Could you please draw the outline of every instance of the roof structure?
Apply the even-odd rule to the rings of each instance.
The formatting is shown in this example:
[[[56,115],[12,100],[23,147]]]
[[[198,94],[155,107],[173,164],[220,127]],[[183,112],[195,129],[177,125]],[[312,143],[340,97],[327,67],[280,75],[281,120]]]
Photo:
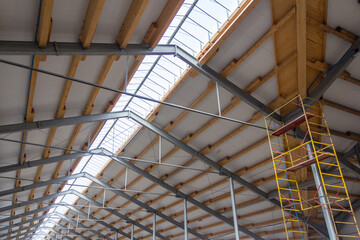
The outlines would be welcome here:
[[[1,0],[0,5],[0,70],[1,76],[0,103],[0,239],[237,239],[237,231],[241,239],[329,239],[323,213],[318,209],[299,216],[307,231],[306,236],[295,232],[288,235],[285,231],[264,117],[299,94],[320,100],[326,117],[356,216],[360,216],[360,124],[360,59],[357,55],[360,43],[360,5],[358,1],[322,0],[311,1],[299,0],[77,0]],[[310,198],[318,190],[309,166],[295,172],[301,191]],[[295,111],[273,112],[274,120],[292,121]],[[350,216],[346,211],[333,217],[339,221]],[[348,233],[347,225],[337,231]]]

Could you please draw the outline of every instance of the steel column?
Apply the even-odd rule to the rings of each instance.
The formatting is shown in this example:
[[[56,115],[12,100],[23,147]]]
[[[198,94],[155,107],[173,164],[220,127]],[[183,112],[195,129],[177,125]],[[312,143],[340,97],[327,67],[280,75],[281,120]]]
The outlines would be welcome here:
[[[63,206],[60,204],[53,204],[48,206],[19,214],[7,218],[1,219],[0,218],[0,223],[12,220],[19,218],[25,217],[25,216],[34,214],[38,212],[42,212],[59,206]],[[124,236],[128,237],[129,238],[131,236],[126,233],[122,231],[117,229],[109,224],[96,218],[97,217],[90,216],[89,218],[96,221],[97,222],[115,232],[117,232]],[[10,228],[22,225],[28,222],[39,220],[47,216],[41,216],[35,218],[29,219],[24,222],[20,222],[4,228],[1,228],[0,231],[3,230],[10,229]],[[87,217],[87,213],[85,213],[73,206],[65,206],[68,208],[82,215]],[[106,237],[106,239],[111,240],[111,239]],[[103,237],[105,236],[100,236]]]
[[[155,183],[169,191],[175,194],[179,197],[187,200],[196,206],[215,217],[231,226],[233,226],[233,222],[226,217],[221,214],[218,213],[214,210],[210,208],[186,194],[168,184],[142,169],[134,165],[128,161],[119,156],[112,156],[112,159],[126,167],[132,170],[140,175]],[[246,234],[256,239],[264,239],[250,231],[242,226],[238,225],[239,229]],[[196,232],[195,233],[200,236],[201,236],[202,239],[207,239],[207,238]],[[190,233],[195,234],[192,232],[194,231],[189,229],[189,231],[193,231]],[[110,151],[109,154],[111,154]]]
[[[85,173],[85,176],[90,180],[104,187],[109,188],[111,188],[109,190],[126,199],[141,207],[145,209],[149,212],[151,212],[164,219],[180,228],[184,229],[184,225],[174,219],[155,209],[151,207],[137,199],[132,197],[124,192],[110,187],[112,186],[103,181],[89,174]],[[195,236],[201,239],[207,239],[206,237],[196,231],[192,230],[194,229],[189,229],[188,231]],[[126,163],[128,162],[120,158],[119,159],[114,156],[112,158],[116,161],[122,163]],[[113,155],[109,152],[107,156],[112,157],[108,155],[110,154]],[[160,236],[157,232],[157,236],[160,237]],[[158,179],[157,181],[162,181]]]
[[[100,238],[108,240],[112,240],[112,239],[104,235],[98,231],[95,230],[85,225],[80,222],[75,221],[74,219],[68,218],[68,217],[64,215],[60,215],[59,213],[54,213],[54,215],[56,215],[60,217],[64,220],[72,223],[75,225],[76,225],[76,224],[82,228],[88,229],[86,230],[88,231],[99,236]],[[118,232],[115,233],[118,234]]]
[[[10,238],[5,238],[8,240],[20,237],[21,236],[29,234],[33,234],[32,235],[38,231],[38,229],[34,229],[29,232],[22,233],[14,236],[8,237]],[[61,233],[52,229],[49,229],[50,231],[60,235]],[[19,240],[22,239],[26,240],[30,239],[30,236],[26,236],[24,237],[19,239]],[[70,240],[74,240],[74,239],[68,236],[63,236],[66,238]],[[52,235],[47,234],[47,236],[52,238],[53,240],[54,238],[50,236]],[[56,240],[56,237],[55,238]]]
[[[130,223],[134,226],[136,225],[138,227],[144,230],[149,233],[153,234],[153,232],[152,230],[138,222],[112,209],[106,208],[104,208],[102,209]],[[72,190],[75,195],[81,198],[98,207],[103,207],[103,205],[95,200],[91,199],[93,198],[88,197],[83,194],[76,191]],[[159,233],[154,233],[157,236],[162,239],[167,240],[169,239]]]
[[[156,214],[153,214],[153,240],[156,240]]]
[[[234,226],[234,230],[235,238],[236,240],[240,240],[239,231],[237,225],[238,227],[237,214],[237,210],[234,191],[234,186],[233,181],[231,177],[229,177],[229,181],[231,196],[232,210]]]
[[[84,116],[72,117],[57,119],[39,121],[16,124],[12,124],[3,126],[0,126],[0,134],[16,132],[23,131],[29,131],[38,129],[42,129],[56,127],[61,126],[74,125],[82,123],[93,122],[112,119],[116,119],[123,118],[128,116],[128,111],[121,111],[117,112],[114,112],[98,114],[88,115]]]
[[[318,194],[321,205],[322,210],[326,225],[328,231],[329,237],[330,240],[337,240],[336,233],[330,212],[326,208],[327,203],[327,199],[323,188],[321,179],[318,167],[316,163],[315,163],[311,165],[311,166],[313,174],[316,187],[318,190]],[[311,153],[316,151],[315,150],[309,142],[306,146],[306,147],[308,151],[308,155],[309,159],[315,159],[315,155]]]
[[[82,236],[81,237],[87,240],[92,240],[92,239],[86,236],[85,236],[78,232],[72,229],[69,229],[70,232],[78,236]],[[61,228],[66,228],[65,226],[61,224],[51,220],[48,222],[50,222]]]
[[[263,191],[257,187],[217,163],[189,146],[161,129],[157,127],[153,124],[142,118],[130,111],[130,118],[134,120],[143,126],[157,134],[161,136],[176,146],[180,148],[191,155],[197,158],[206,164],[218,171],[220,174],[231,178],[257,195],[263,198],[272,204],[278,207],[282,207],[279,201],[273,198],[269,198],[268,194]],[[306,223],[323,236],[327,237],[326,231],[323,227],[308,219],[302,215],[298,213],[297,215],[300,219]],[[239,230],[243,232],[248,235],[253,233],[245,228],[239,225]],[[228,219],[224,221],[233,227],[233,223]],[[212,214],[220,219],[222,216],[217,213]],[[155,177],[152,181],[157,182],[161,181]],[[139,174],[143,175],[148,173],[141,171],[140,170]],[[176,194],[178,190],[176,189],[171,191]],[[148,179],[153,177],[151,174]],[[257,236],[255,233],[252,237]],[[123,161],[127,164],[129,162]],[[296,215],[292,212],[291,214]]]
[[[187,212],[187,201],[188,200],[184,199],[184,240],[188,240],[188,227]]]
[[[131,227],[131,240],[134,240],[134,224],[132,224]]]

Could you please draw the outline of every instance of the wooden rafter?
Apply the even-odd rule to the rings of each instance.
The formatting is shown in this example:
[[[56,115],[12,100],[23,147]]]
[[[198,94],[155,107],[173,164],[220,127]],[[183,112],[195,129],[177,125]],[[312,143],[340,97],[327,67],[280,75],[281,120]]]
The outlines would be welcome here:
[[[94,36],[103,7],[105,3],[105,0],[90,0],[88,6],[87,10],[80,34],[79,39],[85,49],[89,47]]]
[[[246,88],[248,92],[252,92],[256,90],[260,86],[265,83],[266,80],[275,75],[279,74],[279,72],[284,70],[283,67],[288,67],[289,64],[295,64],[292,60],[297,59],[296,63],[295,61],[297,72],[297,88],[299,92],[304,91],[304,86],[299,83],[299,79],[303,79],[299,75],[299,65],[300,59],[303,65],[304,63],[302,57],[299,57],[299,52],[304,46],[299,46],[299,29],[296,29],[297,34],[296,35],[297,42],[296,47],[296,51],[291,54],[283,59],[283,61],[277,63],[274,69],[267,74],[262,77],[258,77]],[[287,23],[289,19],[292,20],[291,17],[294,16],[295,8],[293,8],[288,12],[293,14],[289,16],[286,14],[277,22],[273,25],[269,31],[273,31],[268,36],[264,35],[265,38],[261,38],[253,47],[247,56],[245,54],[238,59],[240,63],[238,65],[243,61],[263,42],[269,37],[274,35],[278,28],[275,28],[275,25],[279,27]],[[192,106],[196,106],[198,104],[207,96],[214,90],[214,84],[209,84],[208,89],[194,102]],[[146,37],[149,39],[153,38],[154,34],[158,29],[158,25],[155,23],[153,23],[150,28]],[[166,131],[170,131],[175,125],[181,121],[186,114],[182,114],[180,117],[173,122],[170,122],[165,128]],[[207,129],[200,128],[195,134],[191,134],[186,137],[183,141],[185,142],[189,142],[199,135],[203,131]],[[141,57],[137,57],[134,64],[130,70],[129,75],[132,76],[131,73],[135,73],[136,69],[140,64],[143,58]],[[207,153],[211,151],[219,145],[227,140],[222,139],[222,143],[221,141],[213,145],[209,145],[204,149],[204,153]],[[239,103],[239,99],[233,99],[230,105],[226,108],[224,113],[228,112],[235,106]],[[227,66],[222,73],[223,77],[229,75],[231,71],[224,73],[225,69],[233,69],[237,68],[230,64],[237,64],[235,60]],[[138,156],[139,158],[153,147],[157,142],[157,140],[155,140]],[[319,67],[317,68],[309,66],[309,61],[306,61],[306,53],[305,55],[305,72],[307,75],[307,69],[309,68],[319,71]],[[84,114],[90,114],[93,108],[92,104],[87,104],[84,110]],[[194,178],[187,181],[179,186],[179,188],[185,186],[191,182],[189,181],[194,181],[204,175],[199,175]],[[317,29],[321,29],[321,31],[326,31],[326,27],[323,27],[328,25],[322,23],[322,25],[318,24],[313,24]],[[155,119],[160,108],[161,107],[156,108],[148,119]],[[104,112],[107,112],[111,110],[114,105],[115,101],[110,101]],[[112,184],[125,172],[123,171],[115,177],[111,179],[108,183]],[[250,121],[255,121],[261,118],[261,114],[254,114]],[[88,102],[91,101],[95,101],[97,93],[92,92],[90,97]],[[73,142],[69,141],[69,145],[72,146],[72,144],[75,140],[78,133],[76,129],[72,138]],[[217,226],[222,224],[220,223],[214,223],[213,225],[209,225],[200,229],[205,229]],[[91,138],[94,139],[95,134],[102,128],[100,123],[96,128],[97,129]],[[258,145],[254,145],[249,147],[249,151],[264,143],[259,141]],[[66,107],[65,109],[66,96],[63,107],[64,106],[62,110],[58,108],[59,112],[65,113]],[[93,196],[93,200],[101,196],[102,192],[100,192]],[[58,177],[59,172],[60,168],[58,168],[59,170],[56,170],[53,176],[54,178]],[[48,139],[54,137],[56,128],[54,132],[50,132]],[[285,100],[281,94],[277,100],[282,102]],[[129,186],[137,183],[141,179],[139,178],[132,182]],[[227,158],[222,160],[224,164],[225,164],[231,161]],[[116,199],[115,198],[106,202],[106,206],[107,205]],[[176,206],[172,204],[172,205],[164,207],[164,209],[170,209],[170,207]],[[152,215],[148,215],[148,216],[138,220],[142,220],[148,219]],[[349,34],[345,34],[342,32],[342,36],[346,35],[348,40],[350,39]],[[155,166],[149,167],[149,172],[155,169]],[[174,217],[177,217],[181,215],[181,212],[174,214]],[[287,97],[296,93],[290,92],[285,96]],[[243,173],[239,173],[239,175],[252,171],[247,169]],[[157,199],[149,201],[149,204],[158,201]],[[189,76],[188,70],[184,75],[185,78]],[[266,159],[263,161],[266,165],[269,161],[269,159]],[[266,224],[265,222],[256,224],[256,226],[261,226],[261,224]],[[216,236],[221,233],[216,234],[209,234],[209,236]],[[325,63],[321,62],[324,60],[318,60],[323,64],[322,67],[324,68]],[[288,17],[286,21],[281,22],[286,16]],[[59,114],[59,116],[57,111],[56,116],[63,117],[63,115]],[[202,194],[206,192],[205,189],[198,194]],[[91,213],[96,215],[100,210]],[[106,219],[112,215],[108,215],[103,218]],[[123,84],[120,89],[124,89],[125,87]],[[166,96],[168,99],[171,95],[171,93]],[[117,221],[110,225],[114,225],[119,222]],[[267,233],[262,233],[262,235],[269,234],[269,232],[265,232]],[[223,233],[228,232],[231,230],[227,230],[222,232]],[[118,41],[121,46],[120,40],[119,42],[119,35],[117,39]],[[309,16],[305,21],[309,22]],[[112,62],[117,59],[115,58],[109,65],[111,66]],[[86,145],[84,145],[83,149],[86,150]],[[72,168],[72,172],[75,167],[76,163]],[[296,6],[298,5],[298,0],[296,0]],[[47,194],[48,194],[50,190],[48,187]],[[122,95],[117,95],[118,99]],[[171,153],[176,153],[176,148],[173,152]],[[297,14],[298,9],[296,7],[296,14]],[[105,81],[106,73],[104,79],[101,81]],[[141,194],[137,195],[135,197],[141,196]],[[208,200],[212,203],[214,200]],[[285,61],[287,64],[282,65]],[[135,1],[139,3],[140,2],[134,0],[133,5]],[[297,15],[296,15],[296,22],[298,17]],[[237,193],[239,193],[239,189],[237,189]],[[76,161],[78,162],[81,160],[79,159]],[[258,181],[265,181],[262,179]],[[278,106],[277,104],[272,107]],[[98,175],[101,176],[102,172]],[[164,178],[165,181],[168,177]],[[125,229],[129,226],[122,228]],[[305,43],[305,47],[306,49],[306,41]],[[346,73],[342,74],[346,76]],[[149,192],[152,188],[149,188]],[[91,226],[94,227],[96,224]],[[108,57],[107,61],[110,59]],[[93,95],[94,97],[90,99]],[[61,105],[59,102],[59,107]],[[48,156],[50,153],[48,151]],[[223,184],[227,183],[225,181]],[[217,201],[224,200],[221,199]],[[271,178],[268,180],[271,181]],[[80,60],[79,58],[78,64]],[[135,211],[133,214],[137,212]],[[211,57],[208,58],[211,59]],[[76,67],[75,70],[76,73]]]
[[[249,93],[253,92],[273,76],[280,70],[285,67],[292,61],[295,59],[296,55],[292,54],[288,59],[268,73],[261,78],[257,78],[251,83],[250,83],[246,89]],[[243,126],[238,129],[233,131],[231,134],[226,136],[219,141],[215,143],[207,145],[201,152],[202,154],[206,154],[213,150],[234,136],[242,131],[248,127]],[[237,154],[233,157],[227,158],[220,161],[220,164],[225,164],[232,161],[261,145],[268,141],[265,138],[257,143],[255,143],[251,146],[245,150]],[[190,134],[182,140],[184,143],[188,143],[199,135],[213,124],[219,120],[217,119],[212,119],[202,127],[195,132]],[[229,106],[223,109],[221,113],[225,114],[229,112],[241,102],[237,99],[234,99],[229,105]],[[208,88],[200,98],[195,101],[191,107],[195,107],[199,103],[199,99],[203,99],[203,96],[209,94],[207,93],[215,88],[213,86]],[[200,178],[205,176],[207,174],[198,174],[195,178],[188,181],[179,186],[181,188]],[[160,178],[163,180],[165,180],[178,173],[181,169],[177,169]],[[161,159],[165,161],[175,153],[179,150],[176,147]],[[258,113],[251,117],[250,122],[255,122],[262,118],[261,114]],[[177,123],[176,121],[171,123],[171,125],[167,125],[163,130],[170,131]],[[128,188],[136,184],[142,177],[140,176],[128,185]],[[140,158],[149,150],[149,146],[152,146],[152,142],[140,155],[136,156]],[[150,187],[144,190],[146,192],[150,191],[157,186],[153,183]],[[197,160],[194,158],[191,159],[183,165],[186,166]],[[151,172],[157,167],[155,165],[147,168],[146,171]],[[178,119],[183,119],[183,117],[187,115],[188,112],[184,112]],[[106,205],[112,202],[117,198],[115,197],[107,201]],[[157,198],[159,199],[152,200],[148,203],[154,203],[162,198]],[[129,201],[119,207],[125,207],[130,203]],[[138,198],[144,194],[138,194],[133,197]],[[95,196],[96,198],[100,196],[101,192]],[[118,178],[122,175],[118,174],[115,178]],[[100,211],[98,210],[92,213],[96,214]],[[110,215],[105,216],[110,218]],[[133,214],[137,212],[133,212]]]
[[[105,1],[91,1],[88,8],[84,22],[81,32],[82,40],[88,42],[82,42],[83,46],[89,47],[91,39],[92,39],[95,31],[98,20],[99,20],[101,11],[103,7]],[[63,118],[65,114],[66,110],[66,101],[71,87],[72,81],[66,80],[60,99],[55,116],[55,118]],[[82,56],[74,56],[67,74],[70,77],[75,77],[76,71]],[[48,137],[45,144],[51,146],[56,133],[57,128],[51,128]],[[39,166],[36,173],[35,178],[36,181],[39,181],[43,166]],[[50,155],[50,149],[45,147],[43,154],[43,158],[48,158]],[[35,189],[30,191],[29,200],[33,200],[35,193]],[[45,192],[45,195],[49,195],[51,186],[48,186]],[[29,206],[27,206],[25,211],[29,211]],[[44,205],[40,202],[39,207],[41,207]],[[55,173],[56,178],[59,174]],[[93,9],[96,7],[98,9]]]
[[[182,3],[182,1],[170,1],[165,6],[156,23],[158,27],[158,34],[162,35],[167,28],[170,23],[172,19],[164,19],[167,17],[174,17]],[[127,16],[124,23],[121,28],[117,37],[118,41],[122,39],[125,41],[130,39],[129,37],[135,29],[134,20],[139,21],[140,19],[139,17]],[[138,14],[142,14],[144,10],[144,4],[149,1],[139,1],[135,0],[136,4],[132,4],[128,12],[128,15]],[[84,110],[84,114],[90,114],[92,109],[92,104],[89,103],[94,101],[96,96],[98,92],[98,89],[94,89],[88,100],[87,104]],[[106,75],[111,64],[116,58],[116,56],[110,56],[107,60],[107,64],[105,64],[99,79],[105,78]],[[140,64],[143,58],[144,57],[140,57],[135,60],[134,65],[130,68],[129,73],[129,83],[137,68]],[[75,136],[79,132],[81,127],[78,125],[75,129],[73,136],[70,140],[69,144],[75,140]],[[99,130],[100,131],[102,124],[100,123],[96,128],[93,134],[92,140],[96,135]],[[113,103],[117,101],[111,101],[106,108],[106,111],[110,111],[114,105]],[[119,42],[120,45],[125,46],[127,45],[127,42]],[[78,158],[72,169],[72,171],[80,160]],[[120,89],[122,90],[125,88],[124,81]],[[161,36],[156,38],[152,41],[159,41]],[[131,33],[123,31],[128,28],[128,31],[132,31]],[[121,94],[114,97],[116,98],[120,98]],[[157,44],[157,42],[151,42],[151,44]],[[139,10],[134,8],[142,8]],[[170,11],[170,8],[174,8],[174,9]],[[130,27],[126,27],[129,23]]]
[[[36,37],[39,47],[45,47],[50,37],[52,23],[51,16],[52,16],[53,0],[45,0],[41,2],[41,7],[39,19],[39,23]],[[37,72],[32,71],[30,76],[30,80],[28,94],[25,118],[26,122],[32,122],[34,118],[34,113],[33,104],[36,85],[37,77]],[[38,68],[41,61],[45,61],[47,57],[41,56],[34,56],[33,59],[33,64],[32,62],[33,67]],[[24,163],[26,160],[25,145],[21,145],[20,152],[19,157],[20,155],[20,163]],[[19,179],[21,178],[21,170],[19,170],[16,175],[17,180],[15,186],[20,188],[21,182]],[[26,141],[28,134],[27,132],[24,132],[22,136],[22,141]],[[16,204],[17,202],[17,194],[15,193],[13,197],[13,203]],[[12,210],[11,214],[14,215],[16,211]],[[24,209],[28,211],[28,208]]]

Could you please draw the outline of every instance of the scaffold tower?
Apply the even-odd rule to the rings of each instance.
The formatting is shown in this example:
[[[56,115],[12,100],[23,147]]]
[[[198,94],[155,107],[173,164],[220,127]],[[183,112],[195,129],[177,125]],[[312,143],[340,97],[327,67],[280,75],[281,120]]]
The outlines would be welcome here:
[[[313,214],[321,215],[323,216],[328,215],[337,239],[360,239],[360,233],[346,185],[321,104],[319,101],[307,98],[303,99],[300,95],[298,95],[269,115],[265,117],[265,121],[273,163],[274,170],[281,208],[287,239],[308,239],[309,237],[305,224],[299,219],[299,214],[309,217]],[[310,166],[314,174],[318,174],[320,180],[312,190],[310,195],[302,196],[303,189],[299,189],[299,181],[297,172]],[[296,109],[298,113],[293,119],[286,123],[275,120],[272,116],[273,113],[285,114]],[[300,129],[305,135],[302,140],[295,140],[294,131],[291,131],[296,128]],[[348,215],[340,220],[336,218],[340,213],[344,213]]]

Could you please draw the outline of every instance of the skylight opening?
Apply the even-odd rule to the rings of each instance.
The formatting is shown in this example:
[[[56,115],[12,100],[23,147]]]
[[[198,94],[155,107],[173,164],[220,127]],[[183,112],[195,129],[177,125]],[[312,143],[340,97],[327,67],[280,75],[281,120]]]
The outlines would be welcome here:
[[[159,44],[176,44],[194,56],[200,53],[204,47],[236,8],[239,7],[242,1],[236,0],[226,1],[221,3],[215,0],[185,0],[178,12],[160,40]],[[146,97],[161,100],[186,70],[188,65],[178,58],[167,56],[153,56],[146,56],[126,88],[126,91]],[[133,134],[139,129],[139,124],[127,118],[122,118],[117,120],[107,120],[91,145],[89,149],[104,148],[115,154],[119,151]],[[119,100],[115,105],[112,112],[126,110],[130,110],[137,114],[145,119],[157,104],[126,95],[122,95]],[[112,160],[108,157],[95,155],[88,157],[83,157],[75,169],[73,174],[85,172],[96,177],[107,165]],[[71,189],[81,193],[86,190],[91,183],[90,179],[82,178],[69,180],[62,191],[70,190]],[[55,204],[73,205],[78,198],[76,195],[71,194],[56,198]],[[43,223],[32,239],[43,239],[38,235],[44,230],[56,226],[53,222],[49,221],[51,216],[49,216],[44,219]],[[65,205],[50,209],[49,213],[57,213],[63,215],[69,210]],[[51,230],[46,230],[44,234],[49,233]]]

